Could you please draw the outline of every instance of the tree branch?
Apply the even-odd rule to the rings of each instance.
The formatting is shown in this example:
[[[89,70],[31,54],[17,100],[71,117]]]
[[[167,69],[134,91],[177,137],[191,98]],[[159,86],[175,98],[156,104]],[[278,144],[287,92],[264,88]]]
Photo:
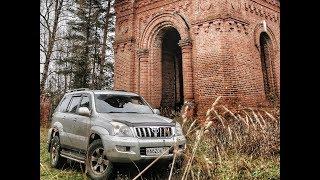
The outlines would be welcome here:
[[[46,25],[44,25],[41,21],[40,19],[40,24],[44,26],[42,27],[44,27],[48,30],[49,38],[51,34],[50,25],[48,21],[48,19],[46,19],[46,17],[40,13],[40,18],[41,16],[44,21]]]

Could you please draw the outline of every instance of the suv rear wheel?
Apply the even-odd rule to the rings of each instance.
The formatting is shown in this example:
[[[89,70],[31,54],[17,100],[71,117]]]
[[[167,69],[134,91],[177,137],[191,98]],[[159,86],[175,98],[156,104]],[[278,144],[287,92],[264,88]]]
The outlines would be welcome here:
[[[112,171],[112,163],[108,160],[106,155],[104,152],[104,150],[102,142],[99,138],[98,140],[93,141],[90,145],[88,150],[87,159],[86,165],[88,174],[91,178],[97,180],[104,179],[108,179]]]
[[[57,168],[59,168],[63,166],[66,161],[66,159],[62,157],[61,157],[60,153],[61,149],[60,140],[58,136],[54,136],[51,141],[50,156],[50,162],[52,163],[50,163],[52,167]]]

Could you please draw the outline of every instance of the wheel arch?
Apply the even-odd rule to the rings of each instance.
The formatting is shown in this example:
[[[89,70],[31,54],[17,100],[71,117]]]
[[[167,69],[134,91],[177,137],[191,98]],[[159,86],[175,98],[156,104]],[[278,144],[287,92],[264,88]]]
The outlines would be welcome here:
[[[48,132],[48,136],[47,139],[48,137],[47,143],[48,141],[48,152],[50,152],[51,145],[51,141],[53,137],[57,135],[60,138],[61,133],[63,130],[62,124],[58,122],[55,122],[52,127],[53,128],[50,128]]]
[[[87,149],[93,141],[97,139],[101,139],[104,146],[105,147],[103,140],[103,136],[108,135],[110,135],[110,133],[106,128],[99,126],[93,126],[90,131],[90,135],[88,140]]]

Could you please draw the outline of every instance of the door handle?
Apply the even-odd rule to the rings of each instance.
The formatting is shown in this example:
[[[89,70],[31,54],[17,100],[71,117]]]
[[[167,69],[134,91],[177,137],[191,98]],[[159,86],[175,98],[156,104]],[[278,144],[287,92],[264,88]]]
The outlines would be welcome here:
[[[73,121],[76,122],[77,121],[77,117],[76,119],[75,117]]]

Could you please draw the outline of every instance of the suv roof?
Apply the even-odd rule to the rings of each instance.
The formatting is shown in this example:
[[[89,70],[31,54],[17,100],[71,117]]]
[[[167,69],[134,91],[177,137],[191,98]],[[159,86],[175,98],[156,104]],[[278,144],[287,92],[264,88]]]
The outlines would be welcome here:
[[[93,92],[95,94],[108,94],[121,95],[125,95],[138,96],[138,94],[130,92],[129,92],[122,90],[91,90],[86,88],[82,88],[80,89],[76,89],[67,91],[66,95],[67,94],[69,94],[88,92]]]

